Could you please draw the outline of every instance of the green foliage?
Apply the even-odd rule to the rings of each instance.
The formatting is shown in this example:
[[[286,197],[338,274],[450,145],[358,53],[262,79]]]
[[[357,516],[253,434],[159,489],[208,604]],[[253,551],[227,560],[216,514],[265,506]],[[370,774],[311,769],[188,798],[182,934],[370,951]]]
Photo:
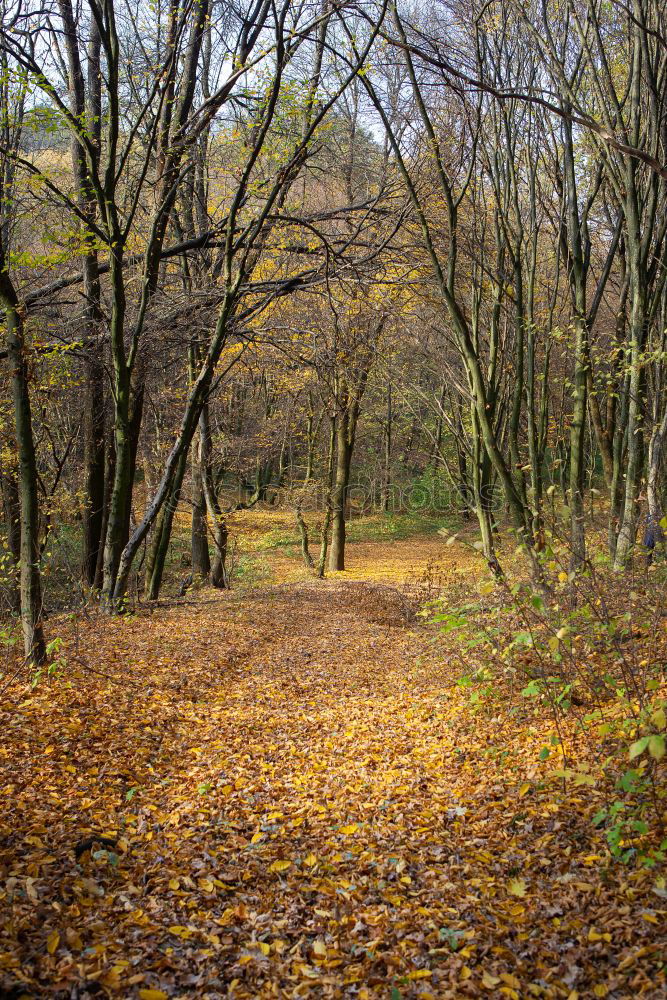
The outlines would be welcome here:
[[[19,643],[19,637],[18,630],[11,626],[0,628],[0,646],[3,646],[7,648],[14,648]]]
[[[46,651],[48,662],[34,670],[31,680],[31,686],[33,690],[42,682],[47,679],[58,679],[62,677],[67,665],[67,661],[63,651],[63,640],[57,636],[47,644]]]
[[[446,927],[441,927],[439,931],[439,938],[443,941],[450,947],[452,951],[457,951],[465,935],[463,931]]]
[[[259,554],[242,554],[234,564],[230,577],[234,585],[245,587],[250,587],[270,581],[273,576],[271,566],[265,557]]]
[[[408,511],[400,513],[390,513],[375,515],[367,519],[352,519],[348,525],[347,534],[348,540],[352,542],[398,541],[420,535],[435,534],[442,523],[442,518],[422,511]]]
[[[435,601],[423,612],[438,630],[440,641],[463,652],[465,658],[474,650],[476,663],[469,666],[456,683],[468,689],[471,707],[498,698],[499,683],[507,684],[513,703],[511,710],[538,718],[549,712],[559,735],[554,745],[561,759],[547,777],[574,787],[588,786],[609,801],[592,816],[593,825],[603,831],[611,855],[620,862],[653,866],[664,854],[660,829],[662,794],[656,794],[658,773],[667,751],[667,702],[662,694],[664,679],[659,655],[651,658],[636,638],[655,634],[661,611],[661,582],[647,580],[646,587],[656,593],[610,596],[614,578],[599,577],[595,570],[574,574],[559,567],[553,550],[545,556],[554,572],[553,596],[548,599],[523,582],[483,583],[479,588],[483,601],[442,608]],[[553,748],[545,744],[538,756],[542,765],[553,757]],[[571,745],[565,750],[566,733]]]

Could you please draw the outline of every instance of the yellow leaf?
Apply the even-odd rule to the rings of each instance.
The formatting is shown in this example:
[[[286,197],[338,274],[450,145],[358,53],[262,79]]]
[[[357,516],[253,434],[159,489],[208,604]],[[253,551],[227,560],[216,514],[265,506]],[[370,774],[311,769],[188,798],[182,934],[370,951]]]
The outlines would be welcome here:
[[[258,942],[258,946],[263,955],[268,956],[270,952],[270,945],[266,942]]]
[[[309,867],[311,867],[315,865],[317,861],[316,857],[313,853],[309,853],[304,859],[304,864]]]
[[[200,888],[206,892],[213,892],[215,888],[214,883],[210,879],[206,878],[199,879],[199,884]]]
[[[180,925],[171,925],[168,929],[169,933],[170,933],[183,939],[183,940],[187,940],[193,936],[194,933],[195,932],[184,926]]]
[[[618,968],[624,971],[649,952],[649,948],[645,946],[645,947],[639,949],[635,952],[626,956],[619,964]]]
[[[264,834],[260,832],[256,832],[251,839],[250,843],[254,845],[255,844],[262,840],[264,836]]]
[[[508,892],[515,896],[523,898],[526,894],[527,883],[522,879],[512,879],[508,884]]]
[[[519,797],[524,797],[531,788],[531,784],[528,782],[524,782],[526,783],[522,784],[519,790]]]
[[[288,860],[275,860],[269,867],[269,872],[281,872],[286,870],[291,867],[292,862]]]
[[[339,832],[345,835],[351,835],[357,832],[358,828],[358,823],[353,823],[340,828]]]
[[[652,714],[651,720],[652,724],[659,730],[663,730],[667,728],[667,716],[664,709],[661,708]]]
[[[313,944],[312,949],[313,952],[316,956],[324,958],[327,954],[327,950],[324,942],[321,938],[317,938]]]
[[[139,996],[140,1000],[168,1000],[167,995],[165,992],[159,989],[149,988],[139,989]]]
[[[178,890],[180,886],[180,880],[177,878],[170,879],[168,884],[170,889],[174,890]]]
[[[52,955],[53,955],[58,947],[60,940],[60,934],[54,930],[48,935],[47,940],[47,952]]]
[[[499,977],[491,975],[485,970],[482,977],[482,983],[485,988],[490,989],[494,989],[501,981]]]
[[[416,980],[429,977],[432,975],[432,971],[429,969],[419,969],[412,972],[407,975],[407,979],[412,980]]]

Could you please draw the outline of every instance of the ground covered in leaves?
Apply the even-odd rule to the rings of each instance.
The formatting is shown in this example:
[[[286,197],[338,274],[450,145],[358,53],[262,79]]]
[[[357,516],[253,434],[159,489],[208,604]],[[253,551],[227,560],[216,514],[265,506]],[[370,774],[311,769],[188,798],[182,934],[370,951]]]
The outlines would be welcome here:
[[[458,681],[463,669],[455,638],[438,637],[414,612],[426,589],[448,585],[457,600],[479,571],[470,554],[435,537],[352,545],[350,571],[320,583],[294,568],[283,579],[141,611],[129,620],[51,620],[65,640],[62,673],[30,689],[20,675],[2,692],[0,761],[3,811],[0,817],[0,996],[9,997],[249,998],[254,997],[510,997],[666,997],[666,893],[656,890],[656,872],[617,864],[589,820],[598,805],[594,789],[543,782],[541,755],[551,724],[532,707],[516,712],[500,694],[477,708]]]

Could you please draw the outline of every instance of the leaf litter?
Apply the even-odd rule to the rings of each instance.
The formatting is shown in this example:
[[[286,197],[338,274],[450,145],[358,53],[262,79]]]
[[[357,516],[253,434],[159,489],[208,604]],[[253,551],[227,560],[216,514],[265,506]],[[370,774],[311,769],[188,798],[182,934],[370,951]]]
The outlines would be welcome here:
[[[475,711],[456,679],[460,671],[454,635],[435,645],[427,628],[406,614],[406,567],[436,558],[454,593],[478,571],[464,553],[409,541],[359,546],[351,570],[323,583],[304,580],[215,595],[111,621],[99,618],[61,626],[69,657],[65,676],[31,690],[17,682],[3,696],[0,759],[5,806],[0,824],[0,993],[8,997],[234,997],[454,998],[459,997],[665,997],[665,895],[656,890],[656,872],[616,864],[589,818],[597,806],[595,789],[540,782],[539,761],[550,720],[514,714],[500,701],[492,714]]]

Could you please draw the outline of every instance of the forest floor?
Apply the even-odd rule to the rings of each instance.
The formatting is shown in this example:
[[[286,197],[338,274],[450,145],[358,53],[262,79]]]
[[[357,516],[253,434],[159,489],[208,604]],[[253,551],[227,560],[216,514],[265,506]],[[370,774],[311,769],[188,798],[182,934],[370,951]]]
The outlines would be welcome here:
[[[497,691],[477,705],[460,681],[467,655],[415,612],[438,589],[453,603],[464,599],[482,570],[471,551],[432,535],[351,543],[347,572],[316,582],[280,548],[265,551],[263,576],[222,594],[209,591],[116,621],[93,616],[48,621],[64,639],[62,671],[31,688],[20,675],[2,692],[0,777],[4,806],[0,821],[0,997],[252,998],[257,997],[443,998],[470,997],[665,997],[667,895],[656,871],[616,864],[589,818],[599,805],[594,788],[549,782],[539,754],[552,737],[552,722],[531,703],[518,710]]]

